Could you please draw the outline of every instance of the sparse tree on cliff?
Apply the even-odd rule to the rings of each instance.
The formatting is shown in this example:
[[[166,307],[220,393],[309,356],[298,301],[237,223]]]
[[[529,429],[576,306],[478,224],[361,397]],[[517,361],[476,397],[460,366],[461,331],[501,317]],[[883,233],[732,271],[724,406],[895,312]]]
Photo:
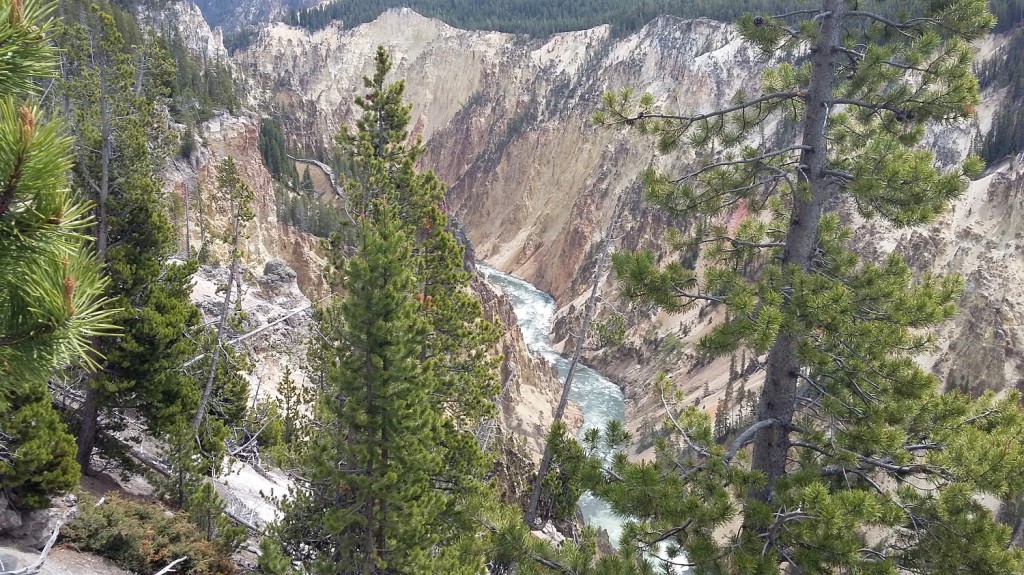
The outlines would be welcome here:
[[[216,170],[217,186],[213,197],[226,208],[231,221],[231,232],[225,238],[231,247],[228,280],[224,288],[224,298],[216,332],[211,345],[210,362],[206,382],[199,399],[199,404],[192,421],[193,430],[198,431],[208,411],[210,399],[218,372],[218,366],[223,354],[221,348],[222,342],[227,332],[228,320],[233,313],[232,290],[237,292],[236,304],[241,299],[241,269],[243,226],[255,217],[252,205],[254,198],[254,192],[243,179],[233,158],[228,157],[221,161]]]
[[[53,29],[51,4],[34,0],[10,0],[0,3],[0,177],[0,487],[20,505],[44,506],[51,494],[73,488],[79,476],[74,460],[74,442],[52,407],[46,382],[55,369],[71,362],[93,363],[98,359],[90,349],[90,338],[112,331],[102,295],[106,285],[84,233],[89,224],[88,205],[77,199],[68,186],[66,173],[70,166],[70,143],[57,123],[47,120],[37,107],[24,102],[36,93],[35,79],[54,76],[57,57],[48,39]]]
[[[617,254],[613,265],[626,294],[671,309],[706,303],[726,305],[732,317],[700,342],[708,353],[725,354],[744,346],[762,358],[765,379],[753,423],[738,430],[726,447],[715,444],[707,415],[691,407],[676,410],[665,396],[677,441],[663,447],[656,462],[632,464],[620,458],[593,488],[636,523],[627,528],[623,542],[635,549],[663,545],[672,561],[691,564],[701,573],[1023,573],[1024,554],[1008,546],[1009,533],[978,500],[981,493],[1004,499],[1024,489],[1019,395],[970,397],[936,393],[936,380],[912,359],[929,344],[923,330],[952,316],[961,285],[956,277],[915,276],[895,253],[877,262],[863,261],[847,247],[851,232],[824,210],[838,199],[846,200],[862,214],[905,227],[929,222],[965,189],[967,179],[982,168],[974,157],[949,170],[937,169],[931,153],[919,148],[927,123],[956,121],[971,115],[978,98],[969,44],[993,25],[984,0],[909,3],[896,10],[879,1],[820,0],[814,6],[778,15],[746,15],[738,24],[743,37],[770,54],[795,53],[807,56],[764,73],[762,94],[709,113],[658,111],[649,94],[634,100],[629,90],[606,96],[598,122],[631,124],[656,135],[663,151],[690,144],[704,162],[692,174],[649,174],[649,198],[688,223],[672,238],[675,249],[701,245],[708,268],[701,276],[677,262],[659,266],[651,253]],[[798,126],[796,141],[755,140],[759,128],[774,122]],[[756,262],[754,280],[741,272],[744,263]],[[745,210],[747,215],[734,227],[722,223]],[[744,447],[752,443],[752,457],[747,462]],[[741,528],[724,529],[734,519]]]

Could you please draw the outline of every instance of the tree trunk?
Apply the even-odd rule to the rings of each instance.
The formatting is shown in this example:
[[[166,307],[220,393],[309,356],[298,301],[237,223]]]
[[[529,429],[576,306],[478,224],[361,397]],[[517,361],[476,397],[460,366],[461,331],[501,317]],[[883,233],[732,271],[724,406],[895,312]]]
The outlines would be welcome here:
[[[184,186],[184,224],[185,246],[185,258],[186,260],[191,258],[191,250],[190,231],[189,227],[190,223],[190,197],[191,193],[187,181]]]
[[[99,109],[101,126],[101,136],[100,181],[94,190],[96,195],[96,257],[100,266],[105,266],[109,243],[109,223],[108,204],[110,188],[110,165],[113,155],[112,128],[110,116],[106,68],[100,67]],[[91,456],[95,447],[99,413],[100,393],[95,380],[98,374],[91,373],[86,375],[85,394],[81,414],[82,420],[77,439],[76,459],[84,475],[92,475]],[[91,349],[99,349],[99,343],[95,338]]]
[[[91,467],[91,456],[95,447],[98,423],[99,392],[90,376],[87,381],[84,400],[81,409],[81,424],[77,439],[76,461],[80,466],[83,475],[92,475],[93,471]]]
[[[590,296],[586,305],[580,330],[577,336],[575,348],[563,386],[561,397],[554,416],[553,424],[562,420],[568,401],[574,375],[581,355],[587,332],[595,311],[600,282],[606,265],[616,227],[621,213],[622,201],[621,196],[617,201],[603,241],[603,245],[599,255]],[[532,527],[537,518],[540,497],[542,489],[542,484],[550,468],[552,456],[550,446],[546,443],[525,516],[525,523]]]
[[[227,320],[231,306],[231,295],[238,271],[238,248],[240,233],[240,217],[235,213],[234,202],[232,202],[232,212],[234,216],[233,228],[232,257],[223,305],[222,314],[219,320],[212,351],[211,363],[206,383],[195,415],[192,424],[193,431],[198,431],[206,415],[218,364],[220,356],[220,344],[224,336]]]
[[[832,97],[834,77],[834,48],[839,40],[842,0],[826,0],[821,22],[821,36],[813,48],[811,78],[806,97],[802,144],[809,147],[802,151],[798,185],[807,187],[806,192],[794,190],[794,203],[781,264],[783,270],[795,266],[804,271],[810,270],[816,244],[817,233],[825,202],[831,193],[824,172],[826,165],[826,149],[825,130],[828,113],[827,101]],[[765,487],[753,493],[754,498],[766,502],[771,500],[775,481],[784,476],[790,443],[789,430],[796,407],[796,392],[800,367],[797,356],[798,333],[780,332],[768,355],[765,380],[758,407],[758,420],[774,420],[775,423],[759,431],[754,440],[752,468],[766,473],[767,481]]]

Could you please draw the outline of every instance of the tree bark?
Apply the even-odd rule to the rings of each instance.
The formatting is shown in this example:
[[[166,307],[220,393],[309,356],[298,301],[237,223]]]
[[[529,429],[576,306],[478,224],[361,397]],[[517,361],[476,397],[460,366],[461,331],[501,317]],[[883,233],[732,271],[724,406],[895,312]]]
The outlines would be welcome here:
[[[190,259],[192,255],[191,252],[190,227],[190,197],[191,193],[187,181],[184,186],[184,224],[185,246],[185,260]]]
[[[805,112],[801,143],[806,147],[801,153],[801,169],[798,175],[798,190],[794,190],[794,203],[781,264],[784,271],[793,267],[806,271],[810,269],[816,246],[818,228],[825,203],[831,192],[824,172],[826,165],[826,123],[828,115],[827,100],[831,98],[834,82],[834,48],[837,44],[841,30],[843,0],[826,0],[821,19],[821,35],[812,49],[812,71],[805,102]],[[755,434],[752,468],[764,472],[768,479],[765,487],[752,493],[755,499],[766,502],[771,500],[775,481],[784,476],[790,442],[789,431],[795,410],[797,384],[800,367],[797,356],[798,333],[781,331],[768,354],[765,382],[759,400],[758,419],[775,421]],[[783,303],[784,313],[789,304]]]
[[[76,460],[80,467],[83,475],[92,475],[91,456],[95,447],[98,422],[98,415],[99,393],[91,376],[87,380],[81,415],[81,424],[77,439],[77,445]]]
[[[100,266],[106,266],[106,261],[109,242],[109,223],[108,204],[110,189],[110,165],[113,155],[112,128],[110,116],[107,76],[105,67],[99,66],[99,108],[101,127],[100,181],[94,190],[96,195],[96,257]],[[92,475],[91,456],[95,447],[99,413],[100,395],[96,380],[98,374],[92,373],[87,375],[85,395],[81,413],[82,421],[77,440],[76,460],[80,466],[83,474]],[[94,340],[93,349],[99,349],[98,341]]]
[[[590,296],[585,307],[582,323],[577,337],[574,351],[554,416],[553,424],[562,420],[568,401],[574,376],[582,351],[588,329],[596,308],[596,302],[599,291],[600,282],[606,265],[614,235],[621,214],[622,202],[621,196],[617,201],[603,241],[603,245],[599,255]],[[546,442],[544,451],[529,503],[524,518],[527,525],[532,527],[537,518],[539,503],[543,481],[549,471],[553,454],[549,446]]]

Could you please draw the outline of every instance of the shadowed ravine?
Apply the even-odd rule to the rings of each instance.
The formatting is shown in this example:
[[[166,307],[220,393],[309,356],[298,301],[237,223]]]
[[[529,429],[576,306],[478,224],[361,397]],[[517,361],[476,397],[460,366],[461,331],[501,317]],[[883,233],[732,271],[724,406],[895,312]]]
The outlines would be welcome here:
[[[557,353],[550,345],[550,333],[555,311],[555,304],[550,296],[524,281],[482,265],[478,267],[487,279],[502,289],[509,299],[515,313],[524,339],[530,351],[554,365],[563,382],[571,362]],[[578,437],[590,428],[604,428],[610,420],[622,420],[624,413],[624,403],[621,389],[599,373],[583,365],[578,365],[573,379],[570,399],[580,406],[585,421]],[[582,497],[579,504],[588,525],[606,529],[613,544],[618,542],[622,522],[604,502],[593,497],[588,493]]]

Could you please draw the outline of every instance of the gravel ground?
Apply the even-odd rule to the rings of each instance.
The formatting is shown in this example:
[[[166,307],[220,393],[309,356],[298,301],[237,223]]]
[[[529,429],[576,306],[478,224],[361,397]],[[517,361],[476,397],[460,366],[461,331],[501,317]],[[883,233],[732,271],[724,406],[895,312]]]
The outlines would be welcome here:
[[[132,575],[127,571],[123,570],[107,559],[94,555],[77,552],[69,548],[55,547],[48,556],[39,575]],[[11,570],[24,567],[35,562],[40,552],[26,548],[15,546],[8,541],[0,540],[0,571]]]

